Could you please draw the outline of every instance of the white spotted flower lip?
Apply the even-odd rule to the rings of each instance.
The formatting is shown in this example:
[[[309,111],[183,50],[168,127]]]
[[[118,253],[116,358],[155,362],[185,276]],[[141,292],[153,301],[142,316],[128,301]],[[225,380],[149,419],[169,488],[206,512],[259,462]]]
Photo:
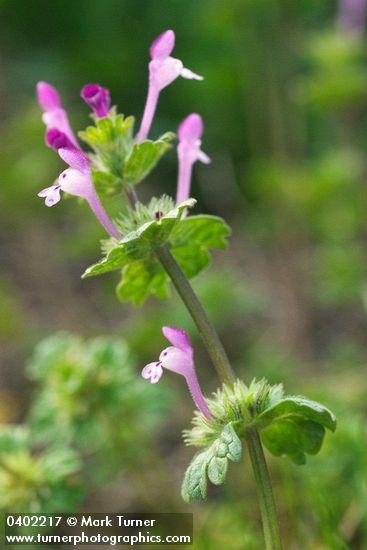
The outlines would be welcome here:
[[[45,203],[47,207],[51,207],[57,203],[61,200],[61,185],[57,184],[44,189],[38,193],[38,197],[45,198]]]
[[[163,350],[160,355],[158,361],[147,364],[143,369],[141,374],[144,379],[150,380],[152,384],[157,383],[163,374],[163,368],[181,375],[185,378],[191,395],[197,407],[206,417],[211,418],[211,414],[201,391],[199,383],[196,375],[193,350],[186,332],[179,328],[173,327],[163,327],[162,331],[167,340],[173,345]]]
[[[162,365],[160,361],[156,362],[153,362],[146,365],[143,369],[141,374],[144,379],[150,379],[151,383],[154,384],[158,382],[161,377],[163,373],[163,369]]]
[[[85,199],[100,222],[109,234],[116,238],[120,238],[120,233],[108,217],[99,199],[94,187],[88,159],[84,153],[74,148],[62,148],[58,150],[59,155],[70,167],[61,173],[58,179],[58,183],[50,187],[44,189],[38,193],[39,197],[45,198],[45,204],[49,207],[53,206],[60,201],[60,190]]]
[[[151,60],[149,64],[149,83],[148,94],[142,121],[136,140],[138,143],[147,139],[157,106],[160,92],[180,76],[187,79],[203,80],[203,77],[184,67],[181,60],[171,56],[175,43],[175,35],[173,30],[168,30],[159,35],[151,46],[150,50]]]
[[[88,161],[83,153],[75,149],[58,149],[59,156],[71,167],[62,172],[58,179],[58,183],[39,192],[37,196],[46,198],[45,202],[46,206],[52,206],[61,200],[60,190],[61,191],[90,200],[94,193],[94,189],[90,175]]]

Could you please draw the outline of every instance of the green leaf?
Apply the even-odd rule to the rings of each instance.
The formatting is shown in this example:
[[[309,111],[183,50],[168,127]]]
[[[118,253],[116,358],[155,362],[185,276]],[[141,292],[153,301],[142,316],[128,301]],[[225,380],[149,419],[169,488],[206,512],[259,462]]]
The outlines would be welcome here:
[[[134,261],[126,266],[123,271],[122,279],[117,288],[117,295],[120,300],[125,301],[130,300],[135,305],[141,305],[151,293],[161,299],[167,298],[169,294],[168,277],[155,259],[150,260]]]
[[[297,396],[295,397],[286,397],[271,407],[270,407],[257,417],[258,422],[266,424],[275,420],[279,420],[283,418],[287,418],[300,417],[306,419],[315,421],[331,431],[335,431],[336,427],[336,419],[333,413],[328,409],[319,403]]]
[[[224,436],[223,426],[231,425],[237,436],[245,440],[249,437],[250,432],[255,428],[259,431],[264,444],[271,453],[277,456],[285,455],[298,464],[305,464],[307,454],[317,454],[321,448],[326,429],[333,431],[336,429],[336,419],[332,412],[323,405],[305,398],[296,396],[284,396],[284,391],[282,385],[270,386],[265,379],[259,380],[254,379],[249,386],[238,380],[232,385],[225,385],[215,393],[213,398],[207,401],[213,416],[209,421],[203,414],[197,412],[194,417],[191,430],[184,431],[184,436],[186,444],[202,447],[208,449],[218,445],[218,438]],[[213,479],[221,479],[226,466],[222,461],[216,459],[211,466]],[[230,448],[235,460],[240,452],[240,448],[236,447],[237,439],[234,439],[234,452]],[[222,458],[221,454],[217,451],[216,456]]]
[[[332,431],[336,430],[336,420],[334,415],[325,407],[313,401],[300,397],[288,397],[281,400],[276,404],[267,409],[256,418],[256,423],[262,427],[261,437],[264,444],[272,454],[277,456],[286,455],[297,464],[304,464],[306,460],[306,454],[317,454],[321,448],[326,428]]]
[[[112,143],[119,142],[119,144],[124,146],[123,149],[126,154],[131,149],[132,143],[132,135],[134,123],[134,117],[130,116],[126,118],[121,114],[116,115],[115,111],[112,109],[108,117],[100,118],[95,119],[96,125],[87,127],[85,131],[79,132],[80,138],[93,148],[97,152],[104,148],[110,147]]]
[[[288,419],[277,421],[261,431],[261,439],[268,450],[275,456],[287,455],[292,461],[299,465],[306,463],[306,453],[311,454],[317,454],[320,450],[325,432],[324,427],[315,422],[300,418],[298,419]]]
[[[82,278],[86,278],[92,276],[103,274],[114,270],[119,269],[130,261],[123,247],[116,247],[110,251],[106,258],[103,259],[99,262],[89,267],[82,276]]]
[[[207,478],[206,474],[207,468],[207,461],[208,452],[204,450],[204,452],[197,454],[192,461],[186,471],[181,491],[182,497],[187,503],[193,500],[205,500],[207,493]]]
[[[136,184],[143,180],[148,175],[168,149],[172,148],[170,142],[174,139],[175,134],[171,132],[167,132],[156,141],[147,140],[140,143],[134,143],[131,153],[127,159],[123,171],[125,184]]]
[[[98,194],[102,196],[113,196],[118,193],[122,191],[123,184],[122,180],[108,172],[99,170],[92,170],[93,182],[94,185]]]
[[[122,187],[123,170],[126,158],[129,156],[133,148],[133,134],[134,118],[130,116],[126,118],[121,114],[117,114],[113,108],[107,117],[95,119],[95,126],[89,126],[86,130],[78,133],[81,139],[91,146],[95,154],[92,167],[93,178],[99,185],[101,192],[106,186],[106,180],[114,182],[114,192],[120,191]],[[112,190],[108,187],[109,192]]]
[[[226,238],[230,233],[229,227],[222,219],[210,215],[182,217],[184,212],[189,208],[193,207],[196,201],[190,199],[173,208],[171,199],[155,199],[147,208],[139,204],[134,217],[121,220],[121,229],[139,226],[131,232],[131,230],[119,241],[111,239],[108,243],[108,252],[105,258],[85,271],[83,278],[97,275],[123,268],[122,280],[117,289],[118,297],[122,300],[130,300],[135,304],[141,304],[151,294],[162,299],[168,297],[168,285],[169,279],[156,259],[154,249],[162,244],[167,243],[174,257],[185,274],[190,279],[196,276],[208,266],[210,262],[209,248],[224,249],[227,245]],[[154,218],[156,211],[171,208],[158,220]]]
[[[194,206],[196,202],[194,199],[188,199],[164,215],[158,220],[153,220],[145,223],[136,230],[129,233],[119,241],[116,241],[116,246],[112,248],[105,258],[85,271],[83,278],[104,273],[118,269],[134,261],[139,261],[143,259],[148,259],[150,265],[154,247],[158,246],[167,241],[170,234],[186,209]],[[146,274],[151,271],[151,267],[146,266],[145,271]]]
[[[233,427],[232,422],[231,424],[226,425],[219,437],[212,445],[210,449],[212,454],[208,462],[208,477],[211,482],[216,485],[219,485],[223,483],[225,479],[228,467],[228,459],[236,463],[240,460],[242,453],[242,444]]]
[[[209,248],[225,249],[227,246],[227,238],[230,234],[230,228],[221,218],[209,215],[197,215],[195,216],[190,216],[181,220],[180,224],[177,225],[171,236],[171,240],[174,247],[186,246],[193,241],[198,246]]]
[[[232,423],[229,423],[224,429],[220,437],[222,443],[227,446],[227,458],[237,463],[240,459],[242,454],[242,445],[241,441],[237,435]]]
[[[193,245],[194,246],[189,246],[177,248],[172,249],[172,253],[177,262],[186,276],[191,279],[197,275],[207,267],[210,263],[210,255],[207,250]]]
[[[192,500],[202,500],[206,498],[207,490],[207,476],[214,485],[220,485],[224,483],[227,472],[229,460],[236,462],[240,460],[242,452],[242,444],[235,431],[231,422],[225,426],[220,434],[210,447],[195,456],[188,468],[185,475],[182,487],[182,496],[185,501],[189,502]]]

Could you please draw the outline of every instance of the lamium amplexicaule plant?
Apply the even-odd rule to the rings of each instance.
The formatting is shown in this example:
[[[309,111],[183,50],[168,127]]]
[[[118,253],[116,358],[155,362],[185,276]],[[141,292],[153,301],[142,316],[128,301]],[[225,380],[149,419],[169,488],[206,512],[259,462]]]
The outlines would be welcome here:
[[[93,124],[77,135],[90,149],[83,148],[73,132],[58,93],[50,84],[39,82],[37,86],[38,101],[43,110],[43,120],[46,126],[46,145],[55,150],[68,167],[61,173],[56,182],[38,193],[49,208],[60,201],[61,192],[84,199],[109,235],[102,243],[103,258],[85,271],[84,278],[118,270],[122,275],[117,287],[117,298],[140,306],[151,294],[163,300],[168,297],[170,281],[192,317],[219,378],[220,386],[210,398],[204,396],[197,377],[194,352],[187,334],[180,328],[165,325],[161,331],[170,344],[157,358],[142,369],[142,377],[153,384],[157,383],[167,370],[183,376],[196,407],[191,428],[184,431],[184,442],[200,449],[189,465],[183,479],[182,496],[186,502],[206,499],[209,481],[216,486],[224,483],[230,462],[239,462],[242,456],[248,454],[256,480],[266,546],[267,550],[282,548],[271,482],[262,446],[275,456],[286,456],[298,465],[305,464],[307,454],[315,455],[320,450],[326,430],[335,431],[336,418],[325,406],[300,396],[286,395],[282,385],[271,386],[261,377],[248,383],[236,378],[222,343],[204,308],[189,281],[205,269],[210,261],[209,249],[226,249],[230,228],[221,218],[211,215],[191,214],[197,200],[189,195],[193,167],[196,162],[210,163],[212,159],[202,150],[203,122],[199,114],[191,113],[179,124],[177,134],[178,174],[177,193],[175,199],[167,195],[152,198],[148,204],[140,203],[136,189],[173,145],[176,135],[169,131],[155,141],[148,138],[157,107],[161,91],[180,77],[201,81],[203,77],[184,67],[182,61],[171,56],[175,43],[175,33],[168,29],[154,41],[150,49],[148,94],[140,128],[134,132],[135,118],[118,113],[116,107],[111,107],[109,91],[98,84],[88,84],[81,90],[81,97],[92,110]],[[121,205],[121,214],[111,221],[102,203],[106,197],[114,197]]]

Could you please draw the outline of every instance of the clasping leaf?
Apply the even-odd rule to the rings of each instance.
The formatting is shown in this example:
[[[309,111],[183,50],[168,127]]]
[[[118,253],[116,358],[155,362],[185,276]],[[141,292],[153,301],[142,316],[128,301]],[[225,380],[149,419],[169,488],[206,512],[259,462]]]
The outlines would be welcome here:
[[[237,462],[240,460],[242,452],[242,444],[233,427],[232,422],[225,426],[220,434],[210,447],[195,456],[188,468],[185,475],[182,487],[182,497],[187,502],[194,500],[202,500],[206,498],[207,492],[207,477],[214,485],[220,485],[224,483],[228,468],[228,461]]]

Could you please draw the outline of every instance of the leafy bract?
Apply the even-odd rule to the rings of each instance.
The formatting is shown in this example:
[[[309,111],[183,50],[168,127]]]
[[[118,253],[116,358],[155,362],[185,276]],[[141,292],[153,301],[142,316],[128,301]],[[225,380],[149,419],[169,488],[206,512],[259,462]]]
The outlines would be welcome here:
[[[285,455],[297,464],[305,464],[307,454],[316,455],[321,448],[326,428],[332,431],[336,430],[336,419],[332,412],[324,406],[303,397],[293,396],[284,396],[284,391],[281,385],[271,386],[264,380],[254,381],[248,386],[238,379],[233,386],[225,385],[215,393],[213,398],[206,400],[213,417],[209,419],[197,411],[194,416],[192,429],[184,431],[184,439],[187,444],[204,448],[202,452],[194,457],[186,472],[182,494],[185,500],[205,498],[207,490],[207,477],[215,484],[223,484],[229,460],[223,460],[223,440],[227,438],[229,443],[227,459],[236,460],[240,455],[241,439],[246,440],[255,429],[259,432],[264,445],[275,456]]]
[[[182,487],[182,496],[185,501],[189,502],[192,500],[202,500],[206,498],[207,492],[207,477],[214,485],[220,485],[224,483],[228,468],[228,461],[239,462],[242,452],[242,444],[233,427],[232,422],[223,427],[222,431],[209,448],[195,456],[188,468],[186,472]]]
[[[299,397],[288,397],[281,400],[275,405],[267,409],[257,417],[257,421],[262,428],[261,436],[264,444],[272,454],[277,456],[286,455],[297,464],[304,464],[306,460],[306,454],[317,454],[321,447],[326,428],[332,431],[336,430],[336,420],[334,415],[325,407],[316,402]]]
[[[152,170],[164,154],[171,146],[170,142],[174,139],[175,133],[167,132],[156,141],[146,140],[140,143],[135,143],[133,134],[134,122],[134,117],[130,116],[125,118],[123,114],[117,114],[115,109],[111,109],[109,116],[102,118],[94,118],[96,126],[88,126],[85,131],[79,132],[79,137],[93,149],[91,170],[92,168],[93,180],[97,190],[102,195],[113,195],[121,191],[126,186],[136,184],[143,180]]]
[[[87,269],[83,277],[97,275],[123,267],[125,265],[137,260],[142,260],[150,257],[154,248],[166,242],[175,225],[178,223],[185,209],[193,207],[196,201],[193,199],[189,199],[158,219],[152,219],[144,223],[134,231],[131,231],[119,241],[116,240],[114,245],[103,260]]]
[[[170,142],[175,138],[175,134],[171,132],[167,132],[155,141],[147,140],[140,143],[139,144],[135,143],[132,148],[130,155],[126,160],[123,172],[123,178],[126,184],[135,184],[140,182],[148,175],[158,162],[163,155],[171,148]]]
[[[101,261],[87,269],[83,277],[98,275],[118,269],[122,269],[122,279],[117,288],[117,294],[121,300],[130,300],[135,304],[141,304],[151,294],[162,299],[167,297],[169,292],[169,279],[158,260],[155,252],[158,247],[164,244],[168,245],[174,257],[187,277],[191,279],[203,270],[210,262],[209,248],[221,249],[226,247],[226,238],[229,234],[229,228],[221,218],[207,215],[183,217],[184,212],[193,207],[196,201],[191,198],[175,207],[167,201],[160,203],[156,200],[145,209],[138,207],[137,219],[132,220],[123,220],[122,226],[130,229],[120,241],[114,240],[110,241],[107,254]],[[131,227],[137,227],[138,228],[131,231]],[[170,209],[166,208],[170,204]]]

